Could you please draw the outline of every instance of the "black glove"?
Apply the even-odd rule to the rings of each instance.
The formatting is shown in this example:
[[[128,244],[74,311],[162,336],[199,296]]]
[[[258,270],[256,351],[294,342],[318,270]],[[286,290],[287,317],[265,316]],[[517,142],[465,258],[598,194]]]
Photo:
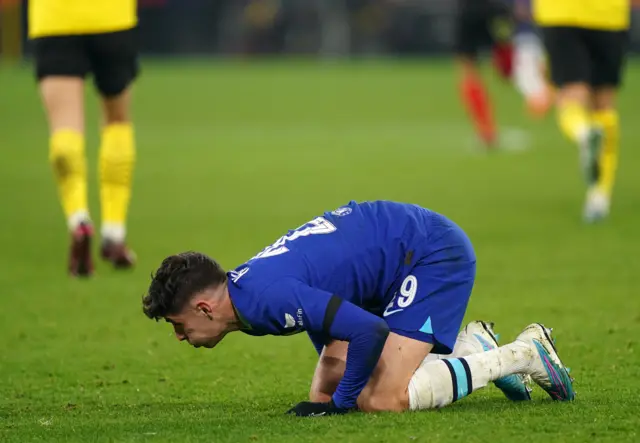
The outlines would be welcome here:
[[[352,410],[350,409],[337,407],[332,399],[331,401],[326,403],[306,402],[301,402],[287,412],[287,414],[292,414],[301,417],[312,417],[344,414]]]

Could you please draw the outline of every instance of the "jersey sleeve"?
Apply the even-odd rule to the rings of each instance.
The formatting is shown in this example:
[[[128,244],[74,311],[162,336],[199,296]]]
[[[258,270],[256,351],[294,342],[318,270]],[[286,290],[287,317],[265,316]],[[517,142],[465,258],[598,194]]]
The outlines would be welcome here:
[[[320,356],[327,341],[328,340],[326,335],[321,333],[315,333],[308,331],[307,332],[309,337],[318,355]]]
[[[355,408],[358,396],[368,381],[377,363],[389,333],[389,328],[384,320],[337,296],[328,292],[313,288],[297,280],[292,279],[287,285],[290,301],[301,313],[301,320],[304,327],[312,338],[322,336],[349,342],[345,373],[333,397],[334,403],[341,408]]]

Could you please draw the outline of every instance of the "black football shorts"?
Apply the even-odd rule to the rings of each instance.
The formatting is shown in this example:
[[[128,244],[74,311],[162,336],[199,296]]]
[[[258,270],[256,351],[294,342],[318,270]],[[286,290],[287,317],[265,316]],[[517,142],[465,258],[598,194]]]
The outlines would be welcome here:
[[[51,76],[68,76],[85,78],[88,74],[92,74],[96,87],[104,97],[116,96],[126,89],[139,74],[138,49],[138,31],[135,27],[127,30],[104,33],[73,35],[47,36],[34,39],[35,71],[38,80]]]
[[[514,23],[510,8],[503,0],[458,0],[458,9],[455,17],[454,50],[455,54],[475,58],[482,48],[493,45],[498,42],[510,40],[513,32]]]
[[[548,55],[552,80],[555,85],[560,87],[571,83],[586,83],[593,87],[619,87],[622,82],[622,74],[626,58],[628,43],[628,31],[610,31],[564,26],[554,26],[552,27],[542,27],[542,34],[546,51]]]

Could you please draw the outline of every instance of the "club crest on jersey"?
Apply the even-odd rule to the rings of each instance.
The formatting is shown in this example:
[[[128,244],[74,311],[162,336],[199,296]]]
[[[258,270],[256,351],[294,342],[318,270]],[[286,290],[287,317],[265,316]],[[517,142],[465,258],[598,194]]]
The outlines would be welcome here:
[[[304,324],[303,315],[303,310],[299,307],[296,312],[297,321],[296,319],[293,315],[289,313],[285,313],[285,323],[284,327],[288,329],[289,328],[298,327],[302,328]]]
[[[352,212],[352,209],[349,207],[341,207],[331,212],[331,214],[335,215],[340,217],[348,215]]]
[[[285,330],[280,333],[284,336],[294,335],[302,332],[304,323],[303,316],[303,311],[301,308],[297,308],[296,314],[297,320],[292,314],[288,313],[284,313],[284,328]]]
[[[295,318],[289,313],[285,313],[284,318],[285,322],[284,327],[285,331],[281,332],[281,336],[288,336],[297,334],[303,331],[299,328],[302,326],[302,321],[300,320],[297,322]],[[301,316],[301,309],[299,309],[297,314],[300,319]]]
[[[296,322],[294,318],[291,314],[287,313],[285,313],[285,328],[291,328],[295,326],[296,324]]]

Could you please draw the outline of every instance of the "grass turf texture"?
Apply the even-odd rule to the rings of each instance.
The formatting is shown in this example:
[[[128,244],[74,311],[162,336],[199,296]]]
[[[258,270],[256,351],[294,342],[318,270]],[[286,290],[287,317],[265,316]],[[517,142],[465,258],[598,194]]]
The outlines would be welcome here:
[[[147,61],[135,95],[138,159],[130,221],[130,239],[141,260],[135,271],[120,274],[99,263],[96,277],[89,281],[73,281],[65,275],[67,236],[47,159],[47,132],[30,69],[0,69],[2,89],[0,187],[1,214],[0,334],[0,440],[4,442],[54,441],[371,442],[633,441],[638,438],[640,301],[635,290],[639,268],[640,220],[637,171],[640,166],[638,112],[634,98],[640,97],[640,64],[629,65],[625,92],[621,99],[623,135],[621,164],[611,219],[601,226],[584,226],[580,220],[583,190],[575,149],[562,139],[551,117],[538,123],[526,119],[517,93],[494,78],[491,83],[501,127],[507,131],[507,146],[528,149],[485,154],[474,146],[472,131],[458,102],[450,62],[365,62],[349,64],[180,62],[173,64]],[[282,412],[306,397],[317,356],[306,336],[256,338],[232,334],[214,351],[194,350],[172,338],[170,325],[151,322],[142,315],[140,300],[152,271],[167,254],[187,249],[199,249],[217,257],[226,268],[237,265],[286,232],[324,210],[337,207],[351,199],[391,199],[421,204],[449,215],[469,233],[478,253],[478,278],[465,321],[481,318],[495,321],[503,340],[511,340],[527,323],[541,321],[555,328],[561,357],[573,369],[578,395],[575,404],[554,404],[538,388],[530,404],[511,404],[492,386],[440,411],[302,419],[284,416]],[[96,101],[89,95],[88,112],[92,210],[98,218]]]

